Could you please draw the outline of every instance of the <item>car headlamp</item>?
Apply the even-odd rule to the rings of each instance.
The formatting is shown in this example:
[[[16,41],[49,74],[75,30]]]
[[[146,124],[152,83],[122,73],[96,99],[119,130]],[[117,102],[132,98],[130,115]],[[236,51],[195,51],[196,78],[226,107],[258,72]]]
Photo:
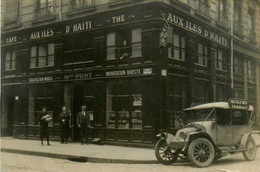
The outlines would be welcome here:
[[[185,139],[187,138],[187,134],[185,132],[181,132],[179,135],[180,138]]]

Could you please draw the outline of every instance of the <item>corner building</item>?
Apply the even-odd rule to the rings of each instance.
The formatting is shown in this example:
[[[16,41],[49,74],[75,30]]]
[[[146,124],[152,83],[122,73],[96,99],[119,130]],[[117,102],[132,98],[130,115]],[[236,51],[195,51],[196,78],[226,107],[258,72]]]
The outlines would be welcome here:
[[[66,105],[72,115],[70,139],[77,141],[79,137],[79,130],[76,124],[76,118],[81,106],[85,104],[91,113],[91,122],[93,129],[89,132],[89,137],[98,137],[107,142],[131,144],[150,144],[155,142],[155,134],[162,129],[174,129],[178,127],[177,118],[182,109],[200,103],[220,101],[226,101],[231,97],[246,98],[255,108],[254,122],[256,128],[260,123],[260,86],[259,56],[260,52],[259,1],[189,0],[95,0],[39,0],[35,1],[21,0],[2,1],[2,88],[1,123],[2,135],[9,135],[20,138],[31,138],[38,137],[38,115],[41,111],[41,106],[46,106],[49,114],[53,116],[53,121],[49,124],[51,138],[59,138],[59,124],[58,117],[62,106]],[[167,40],[168,44],[162,45],[163,34],[167,34]],[[164,33],[163,26],[171,27]]]

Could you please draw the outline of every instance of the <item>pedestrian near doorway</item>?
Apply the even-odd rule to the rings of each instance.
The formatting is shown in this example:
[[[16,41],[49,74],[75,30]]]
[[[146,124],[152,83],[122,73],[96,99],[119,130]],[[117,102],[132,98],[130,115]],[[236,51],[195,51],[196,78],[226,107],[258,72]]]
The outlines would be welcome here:
[[[60,126],[60,130],[61,144],[65,143],[66,145],[67,143],[67,142],[69,135],[69,124],[70,116],[71,116],[69,112],[68,112],[66,107],[64,106],[62,107],[62,111],[59,115]]]
[[[88,130],[90,122],[90,117],[88,112],[87,114],[86,108],[87,110],[87,106],[83,105],[82,107],[81,105],[81,112],[78,113],[77,120],[77,124],[80,129],[80,136],[81,144],[87,143],[88,135]]]
[[[42,111],[39,116],[40,128],[39,127],[40,131],[40,135],[41,143],[42,147],[44,145],[43,143],[43,139],[46,138],[47,140],[47,145],[51,146],[50,145],[49,140],[49,135],[48,122],[53,119],[47,114],[47,110],[46,107],[42,107]]]

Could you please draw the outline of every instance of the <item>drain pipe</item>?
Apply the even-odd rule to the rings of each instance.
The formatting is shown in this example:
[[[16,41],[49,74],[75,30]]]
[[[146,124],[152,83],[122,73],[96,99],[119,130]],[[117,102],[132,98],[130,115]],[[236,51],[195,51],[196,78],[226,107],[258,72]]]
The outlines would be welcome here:
[[[231,72],[230,70],[231,86],[232,96],[234,96],[233,90],[234,86],[233,70],[234,66],[234,50],[232,49],[234,49],[233,45],[234,47],[233,43],[234,43],[233,41],[234,37],[233,33],[234,29],[234,20],[233,22],[234,15],[233,17],[234,9],[234,0],[229,1],[231,2],[231,15],[230,19],[231,23],[230,29],[231,39],[230,50],[231,48],[231,57],[230,68]]]

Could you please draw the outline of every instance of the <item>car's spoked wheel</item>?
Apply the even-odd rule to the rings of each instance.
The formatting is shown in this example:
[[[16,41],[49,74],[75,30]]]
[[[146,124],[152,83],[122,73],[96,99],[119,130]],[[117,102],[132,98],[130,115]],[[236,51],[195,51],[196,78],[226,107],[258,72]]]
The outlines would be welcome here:
[[[178,157],[179,156],[175,155],[167,144],[165,140],[159,140],[156,145],[155,148],[155,155],[158,161],[165,165],[169,165],[175,162],[176,162],[176,161]]]
[[[199,138],[197,139],[192,141],[189,147],[188,152],[189,158],[191,162],[195,165],[199,167],[205,167],[211,164],[214,159],[215,151],[213,146],[211,142],[208,140],[204,138]]]
[[[256,155],[256,145],[254,139],[250,136],[249,136],[246,142],[246,151],[243,152],[243,154],[246,160],[251,161],[253,161],[255,159]]]

